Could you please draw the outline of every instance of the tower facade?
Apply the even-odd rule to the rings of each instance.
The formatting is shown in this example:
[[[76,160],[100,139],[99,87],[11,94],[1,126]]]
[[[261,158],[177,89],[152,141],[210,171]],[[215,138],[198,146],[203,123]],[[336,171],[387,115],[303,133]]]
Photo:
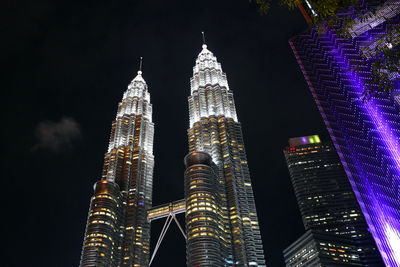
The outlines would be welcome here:
[[[302,267],[315,266],[319,267],[326,266],[385,266],[383,265],[366,265],[361,260],[358,246],[351,239],[338,236],[334,234],[327,234],[310,230],[309,230],[283,251],[286,267]]]
[[[227,251],[226,242],[222,237],[225,235],[223,227],[219,227],[222,220],[221,199],[220,195],[222,184],[218,175],[218,171],[209,154],[202,152],[191,152],[185,158],[185,164],[186,168],[185,175],[185,192],[186,212],[187,252],[186,250],[187,260],[187,266],[225,266],[224,261],[227,257]]]
[[[363,93],[367,86],[377,86],[372,79],[372,67],[369,63],[376,57],[374,47],[383,44],[398,50],[398,44],[385,44],[384,40],[388,32],[388,22],[398,28],[400,20],[399,12],[400,8],[399,1],[387,1],[384,5],[380,7],[365,20],[356,22],[349,31],[351,38],[341,39],[330,29],[323,33],[319,33],[313,27],[289,41],[334,144],[372,234],[384,261],[387,266],[400,266],[400,199],[399,195],[400,177],[400,113],[395,101],[395,95],[387,96],[380,95],[368,101],[363,101]],[[367,63],[363,58],[368,58]]]
[[[196,60],[191,81],[191,94],[188,99],[189,103],[189,117],[190,121],[188,133],[189,143],[189,152],[207,152],[216,166],[216,174],[220,177],[219,182],[222,189],[218,192],[221,205],[220,213],[221,218],[220,225],[222,231],[221,240],[227,254],[223,264],[227,266],[264,266],[265,262],[254,198],[240,123],[237,118],[233,95],[228,86],[226,75],[222,70],[221,65],[204,43],[201,51]],[[188,233],[188,240],[195,237]]]
[[[116,118],[113,122],[108,149],[105,155],[105,161],[101,180],[95,184],[95,192],[92,198],[87,223],[80,266],[147,266],[149,261],[150,224],[147,219],[147,211],[152,205],[152,190],[154,161],[153,148],[154,125],[152,121],[152,107],[150,101],[150,95],[147,89],[147,85],[139,70],[137,75],[132,81],[125,92],[122,100],[119,104]]]
[[[305,229],[310,231],[305,238],[301,238],[297,243],[291,250],[303,248],[298,244],[310,244],[307,240],[313,240],[318,246],[313,248],[315,253],[319,255],[315,258],[324,258],[326,262],[351,265],[356,264],[367,266],[384,266],[361,210],[339,158],[332,144],[328,142],[321,142],[318,135],[289,139],[289,146],[284,151],[288,168]],[[339,248],[343,254],[339,258],[337,248],[325,255],[322,247],[314,240],[315,238],[339,246],[346,244],[354,249]]]

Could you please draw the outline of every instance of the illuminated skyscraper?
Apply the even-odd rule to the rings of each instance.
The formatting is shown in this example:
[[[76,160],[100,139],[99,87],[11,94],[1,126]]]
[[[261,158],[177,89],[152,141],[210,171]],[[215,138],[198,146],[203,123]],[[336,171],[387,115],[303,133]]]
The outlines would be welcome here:
[[[222,71],[221,66],[205,44],[197,59],[191,84],[191,95],[189,99],[190,128],[188,132],[189,138],[189,153],[185,160],[185,199],[152,207],[153,144],[154,126],[152,122],[152,108],[148,91],[141,70],[128,87],[119,106],[116,119],[113,123],[109,145],[105,158],[102,180],[96,183],[89,212],[80,266],[150,266],[171,222],[175,220],[187,242],[187,266],[265,266],[265,261],[251,183],[240,124],[237,119],[233,96],[228,86],[226,76]],[[151,258],[149,257],[150,221],[167,217]],[[186,235],[174,216],[186,212]]]
[[[304,254],[305,258],[309,258],[309,253],[305,253],[304,248],[309,246],[310,254],[315,253],[315,260],[320,259],[322,266],[336,264],[374,266],[384,266],[368,227],[339,158],[332,144],[327,142],[321,143],[318,135],[289,139],[289,146],[284,151],[288,168],[305,229],[310,231],[284,251],[287,266],[297,266],[294,260]],[[335,244],[336,248],[332,247],[327,249],[319,243]]]
[[[146,83],[142,77],[142,72],[138,71],[137,75],[129,85],[119,105],[116,118],[112,124],[112,129],[107,153],[105,155],[105,160],[102,178],[95,186],[95,192],[92,198],[87,223],[80,266],[148,266],[149,254],[150,224],[147,219],[147,210],[152,206],[152,192],[154,157],[153,148],[154,125],[152,121],[152,107],[150,103],[150,98]]]
[[[334,234],[327,234],[310,230],[309,230],[283,251],[286,267],[304,267],[315,266],[319,267],[324,266],[384,266],[382,265],[366,265],[361,261],[360,257],[359,248],[350,238],[340,237]]]
[[[221,205],[220,213],[221,219],[219,226],[222,230],[221,243],[226,248],[227,256],[224,260],[224,264],[240,266],[264,266],[265,262],[254,198],[240,123],[238,121],[232,92],[229,88],[226,76],[216,58],[204,43],[201,51],[196,60],[191,81],[191,94],[188,99],[189,103],[189,115],[190,121],[188,133],[189,141],[189,152],[205,152],[209,154],[217,168],[217,172],[222,189],[218,192]],[[194,240],[202,236],[195,236],[195,232],[188,232],[188,240]],[[186,205],[193,204],[189,200]]]
[[[377,56],[374,49],[378,45],[386,45],[391,49],[399,49],[398,43],[386,43],[384,38],[388,36],[388,22],[396,28],[400,26],[400,1],[387,1],[365,20],[355,22],[349,30],[351,38],[340,38],[330,29],[323,33],[319,33],[313,27],[289,41],[334,144],[378,248],[386,265],[391,266],[400,266],[400,199],[399,195],[400,181],[400,113],[395,101],[397,95],[387,96],[380,95],[364,103],[362,94],[368,86],[376,87],[372,79],[372,68],[370,63]],[[393,73],[392,77],[396,77],[398,74]],[[363,55],[369,60],[363,60]],[[399,34],[394,31],[390,34]]]
[[[186,168],[185,175],[186,224],[186,228],[188,235],[186,247],[187,266],[227,266],[226,262],[228,246],[225,237],[224,229],[220,224],[224,220],[221,209],[222,205],[221,200],[221,193],[224,189],[215,164],[213,163],[210,155],[203,152],[192,152],[185,157],[185,164]]]

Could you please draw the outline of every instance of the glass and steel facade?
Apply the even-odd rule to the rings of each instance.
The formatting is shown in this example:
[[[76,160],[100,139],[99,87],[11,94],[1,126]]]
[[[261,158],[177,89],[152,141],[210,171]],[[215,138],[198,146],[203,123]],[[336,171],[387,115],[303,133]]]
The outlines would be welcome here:
[[[112,130],[101,179],[96,185],[89,212],[80,266],[149,266],[150,221],[166,217],[171,221],[175,214],[186,212],[186,234],[181,230],[187,241],[187,266],[266,266],[251,182],[240,123],[238,122],[232,93],[229,89],[226,77],[214,55],[204,46],[197,59],[191,82],[191,96],[189,96],[189,109],[190,125],[188,130],[189,140],[189,153],[185,160],[185,199],[152,208],[153,169],[154,165],[153,146],[154,127],[149,93],[141,71],[132,81],[119,104],[117,115],[112,124]]]
[[[228,85],[226,75],[222,70],[221,65],[213,54],[204,43],[201,51],[196,60],[191,81],[191,94],[188,99],[189,103],[189,116],[190,120],[188,133],[189,143],[189,152],[195,152],[199,151],[208,153],[216,166],[217,175],[221,178],[219,182],[222,189],[218,192],[221,203],[221,217],[220,226],[222,230],[221,240],[227,251],[227,256],[224,260],[224,264],[231,266],[265,266],[265,262],[254,198],[240,123],[238,121],[234,101],[233,94]],[[188,233],[189,240],[192,233]]]
[[[86,229],[80,266],[147,266],[149,261],[150,224],[147,218],[147,211],[152,205],[152,190],[154,161],[153,148],[154,125],[152,121],[152,108],[146,82],[145,83],[140,71],[130,84],[124,94],[122,100],[119,104],[116,118],[112,124],[112,129],[108,149],[106,154],[102,177],[101,181],[96,183],[94,196],[92,197]]]
[[[383,266],[383,263],[371,234],[368,230],[368,226],[365,220],[342,165],[334,147],[330,142],[321,142],[319,135],[313,135],[289,139],[289,146],[285,148],[284,153],[297,201],[305,228],[307,230],[311,230],[315,233],[321,233],[325,235],[334,235],[334,241],[346,243],[358,249],[352,254],[357,254],[359,263],[368,266]],[[316,252],[321,253],[318,249]]]
[[[120,251],[121,240],[120,236],[121,232],[122,218],[122,198],[123,198],[118,185],[112,181],[102,180],[95,183],[94,194],[92,198],[89,212],[80,266],[118,266],[116,260],[120,258],[121,249]]]
[[[352,38],[340,38],[330,29],[323,33],[319,33],[316,29],[312,28],[290,40],[290,44],[292,48],[334,144],[372,234],[384,261],[387,266],[400,266],[400,199],[399,195],[400,177],[400,113],[395,94],[386,96],[380,95],[368,101],[363,101],[363,92],[369,86],[377,86],[372,79],[372,67],[368,60],[373,61],[375,57],[380,55],[374,55],[374,47],[384,40],[389,28],[389,23],[398,28],[400,24],[400,1],[388,1],[380,7],[366,20],[356,22],[349,31]],[[399,49],[398,43],[388,44],[393,49]],[[369,58],[365,63],[363,55]],[[391,76],[398,77],[398,73]],[[369,12],[367,7],[365,13]]]
[[[308,231],[287,248],[283,251],[286,267],[298,267],[302,266],[307,267],[311,266],[315,267],[332,266],[377,266],[375,265],[365,265],[360,259],[357,245],[350,239],[345,238],[332,234],[327,234],[310,230]]]
[[[215,165],[212,161],[211,156],[203,152],[192,152],[185,157],[185,164],[186,168],[184,186],[185,190],[186,212],[186,229],[187,237],[186,246],[187,266],[225,266],[224,262],[227,257],[227,253],[226,240],[224,240],[224,230],[220,223],[223,219],[221,207],[221,197],[220,193],[222,185]]]

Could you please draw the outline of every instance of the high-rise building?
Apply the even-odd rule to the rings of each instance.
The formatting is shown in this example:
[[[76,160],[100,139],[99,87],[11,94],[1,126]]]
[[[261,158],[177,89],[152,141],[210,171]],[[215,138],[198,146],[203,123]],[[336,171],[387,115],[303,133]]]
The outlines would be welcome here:
[[[367,101],[363,101],[363,93],[366,88],[379,86],[374,84],[371,63],[375,58],[381,56],[375,54],[375,46],[386,45],[391,49],[399,49],[399,43],[387,43],[385,38],[391,35],[399,40],[398,31],[390,30],[400,26],[400,0],[386,1],[384,5],[380,6],[364,20],[358,20],[348,29],[350,37],[342,38],[336,35],[334,31],[343,25],[337,25],[321,33],[312,27],[305,32],[291,39],[290,44],[311,91],[313,97],[321,114],[364,215],[384,261],[387,266],[400,266],[400,197],[399,193],[400,183],[400,116],[399,107],[396,103],[398,95],[387,95],[381,94]],[[362,1],[366,3],[365,14],[374,5],[368,5],[373,1]],[[399,76],[395,73],[391,73],[392,79]]]
[[[187,266],[227,266],[226,262],[227,256],[227,243],[224,239],[224,230],[219,223],[223,220],[221,206],[221,193],[224,189],[222,188],[223,184],[218,174],[218,171],[209,154],[202,152],[192,152],[185,157],[185,167],[186,165],[184,188],[185,186],[186,214],[186,227],[187,239],[186,246]]]
[[[142,72],[138,71],[137,75],[130,84],[119,104],[116,118],[112,124],[112,129],[107,154],[106,152],[102,179],[95,184],[95,193],[91,200],[82,253],[80,266],[147,266],[149,261],[150,224],[147,218],[147,210],[152,206],[152,192],[154,157],[153,148],[154,125],[152,121],[152,108],[146,83],[142,77]]]
[[[315,258],[324,258],[332,263],[342,261],[341,264],[355,264],[354,260],[366,266],[384,266],[368,227],[339,158],[332,144],[327,142],[321,142],[318,135],[313,135],[289,139],[289,147],[285,148],[284,152],[291,179],[305,229],[314,232],[301,237],[297,244],[291,246],[290,251],[299,250],[302,254],[303,245],[310,245],[304,240],[313,240],[319,247],[313,247],[315,253],[320,255]],[[332,244],[341,245],[347,244],[349,248],[356,246],[357,250],[341,248],[343,255],[338,257],[338,252],[332,252],[334,248],[326,255],[323,246],[319,246],[319,241]],[[292,253],[293,258],[298,254]],[[288,262],[292,259],[288,255]],[[351,256],[347,253],[351,250]]]
[[[116,119],[113,123],[108,150],[106,154],[102,178],[96,185],[89,212],[80,266],[150,266],[170,224],[174,219],[186,240],[187,266],[265,266],[265,262],[259,227],[240,123],[238,122],[232,93],[229,89],[226,77],[215,57],[204,44],[201,52],[198,56],[191,81],[191,94],[189,102],[190,127],[188,131],[189,139],[189,153],[185,159],[185,199],[152,207],[153,144],[154,126],[152,122],[152,108],[146,83],[143,79],[141,70],[128,87],[119,106]],[[151,258],[149,249],[151,221],[167,217]],[[175,216],[186,211],[186,234],[183,230]]]
[[[330,266],[378,266],[376,265],[366,265],[361,261],[360,256],[359,249],[355,243],[350,239],[343,237],[339,237],[334,234],[325,234],[320,232],[316,232],[309,230],[283,251],[286,267],[307,267],[311,266],[315,267]]]
[[[190,121],[188,133],[189,143],[189,152],[195,152],[199,151],[208,153],[216,166],[222,190],[218,192],[221,203],[221,220],[218,226],[222,229],[221,244],[227,249],[227,256],[224,260],[224,264],[239,266],[264,266],[265,262],[256,209],[240,123],[237,118],[233,95],[229,88],[226,76],[215,56],[207,49],[207,45],[203,44],[202,50],[196,60],[191,81],[191,94],[189,98],[189,115]],[[188,240],[198,238],[195,233],[188,232]]]

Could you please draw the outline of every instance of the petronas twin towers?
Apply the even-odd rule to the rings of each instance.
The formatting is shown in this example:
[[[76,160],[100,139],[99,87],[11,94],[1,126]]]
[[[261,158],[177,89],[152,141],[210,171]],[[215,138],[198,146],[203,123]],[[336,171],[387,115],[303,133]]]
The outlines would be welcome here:
[[[117,115],[112,124],[112,129],[101,180],[96,183],[89,211],[81,258],[80,266],[150,266],[150,222],[155,218],[161,218],[165,214],[173,215],[173,209],[186,213],[186,257],[188,266],[265,266],[265,262],[256,209],[240,123],[237,118],[233,95],[229,89],[226,76],[215,56],[204,45],[196,60],[191,81],[191,94],[188,99],[190,126],[188,130],[189,152],[185,159],[186,168],[184,181],[185,187],[185,199],[162,206],[152,208],[152,194],[154,161],[153,148],[154,124],[152,120],[152,107],[147,86],[140,71],[130,84],[119,104]]]

